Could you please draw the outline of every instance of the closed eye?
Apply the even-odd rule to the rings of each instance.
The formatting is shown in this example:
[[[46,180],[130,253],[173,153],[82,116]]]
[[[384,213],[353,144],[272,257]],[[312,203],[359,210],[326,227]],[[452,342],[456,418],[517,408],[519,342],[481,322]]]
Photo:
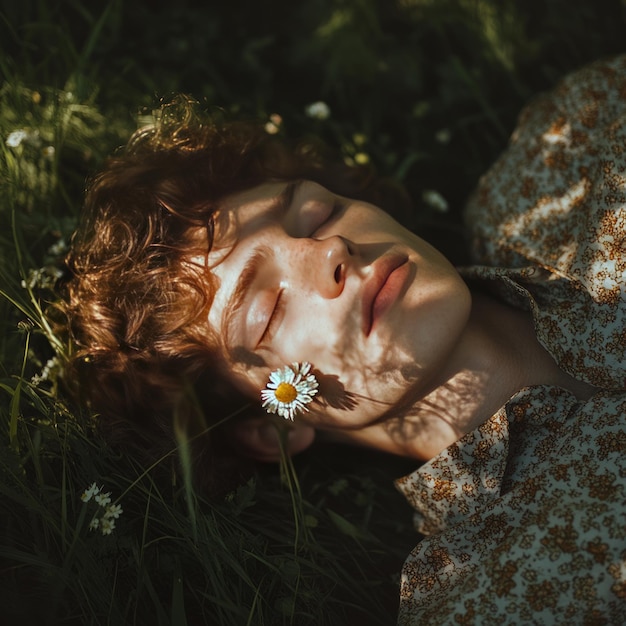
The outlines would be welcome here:
[[[310,237],[314,239],[321,236],[323,229],[336,218],[342,207],[342,203],[337,199],[333,204],[331,208],[329,213],[323,218],[323,220],[311,234]]]
[[[259,345],[270,342],[274,336],[279,326],[283,316],[285,303],[283,296],[283,291],[282,289],[278,292],[276,300],[265,329],[259,341]]]

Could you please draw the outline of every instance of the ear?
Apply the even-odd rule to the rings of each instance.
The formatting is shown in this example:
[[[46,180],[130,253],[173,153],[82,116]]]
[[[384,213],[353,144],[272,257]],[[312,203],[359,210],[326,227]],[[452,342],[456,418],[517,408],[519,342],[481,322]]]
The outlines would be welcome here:
[[[279,462],[281,454],[281,437],[285,437],[286,453],[291,456],[303,451],[311,445],[315,438],[315,428],[299,422],[287,422],[281,418],[273,419],[269,416],[265,415],[258,418],[249,418],[237,423],[233,428],[232,435],[236,447],[245,455],[258,461],[267,462]]]

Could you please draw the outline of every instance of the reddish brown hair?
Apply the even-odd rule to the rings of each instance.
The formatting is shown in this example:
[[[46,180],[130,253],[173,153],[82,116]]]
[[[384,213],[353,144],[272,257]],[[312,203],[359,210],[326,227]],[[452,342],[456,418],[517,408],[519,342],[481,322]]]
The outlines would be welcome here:
[[[74,236],[68,264],[72,276],[67,285],[66,310],[74,351],[69,370],[83,397],[98,414],[100,429],[117,445],[132,443],[133,454],[141,453],[146,461],[157,459],[173,448],[173,414],[183,415],[192,435],[225,418],[244,399],[236,396],[217,368],[216,342],[205,323],[216,285],[209,271],[189,264],[190,253],[207,254],[213,243],[216,211],[224,197],[270,180],[313,179],[341,194],[380,202],[370,171],[329,162],[319,144],[308,142],[291,147],[256,124],[225,121],[201,115],[193,101],[183,98],[163,108],[158,122],[133,134],[125,150],[110,159],[88,187],[81,224]],[[225,477],[238,478],[235,452],[228,449],[217,430],[200,437],[197,478],[208,489],[228,487]],[[189,393],[202,380],[202,395]],[[204,232],[199,245],[197,232]]]

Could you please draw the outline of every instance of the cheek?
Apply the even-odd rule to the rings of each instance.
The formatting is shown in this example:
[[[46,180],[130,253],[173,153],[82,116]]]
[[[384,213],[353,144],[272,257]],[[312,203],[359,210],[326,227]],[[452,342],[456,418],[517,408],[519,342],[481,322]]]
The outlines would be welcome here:
[[[303,302],[290,304],[274,346],[276,356],[282,363],[308,361],[320,370],[336,373],[342,369],[343,360],[356,346],[354,329],[359,327],[355,320],[341,318],[346,314],[334,314],[332,308],[326,303],[313,298]]]
[[[399,380],[392,380],[385,382],[379,380],[377,384],[361,379],[345,383],[342,377],[327,375],[318,375],[320,385],[319,392],[314,401],[309,407],[309,412],[302,416],[303,420],[310,425],[321,428],[358,429],[368,425],[377,420],[400,402],[408,390],[408,386],[398,384]]]
[[[345,328],[333,320],[325,320],[319,315],[311,314],[311,325],[300,322],[297,329],[283,345],[277,357],[280,362],[277,366],[296,361],[309,361],[314,368],[320,384],[320,399],[325,398],[336,410],[360,406],[367,401],[388,403],[403,393],[407,382],[400,372],[405,370],[410,361],[388,341],[371,341],[367,346],[350,331],[354,328],[360,329],[360,325],[352,323]]]

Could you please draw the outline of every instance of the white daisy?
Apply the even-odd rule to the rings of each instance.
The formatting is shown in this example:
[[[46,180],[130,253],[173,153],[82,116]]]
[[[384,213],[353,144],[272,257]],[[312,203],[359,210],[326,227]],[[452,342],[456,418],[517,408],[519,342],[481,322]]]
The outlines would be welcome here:
[[[302,410],[307,411],[306,404],[310,403],[318,391],[318,383],[314,375],[310,373],[311,365],[307,362],[300,363],[294,363],[290,366],[286,366],[272,372],[265,389],[261,391],[262,406],[269,413],[276,413],[285,419],[293,420],[296,413]]]
[[[27,140],[28,135],[27,131],[23,130],[17,130],[10,133],[5,142],[7,146],[15,148],[19,146],[26,138]]]

